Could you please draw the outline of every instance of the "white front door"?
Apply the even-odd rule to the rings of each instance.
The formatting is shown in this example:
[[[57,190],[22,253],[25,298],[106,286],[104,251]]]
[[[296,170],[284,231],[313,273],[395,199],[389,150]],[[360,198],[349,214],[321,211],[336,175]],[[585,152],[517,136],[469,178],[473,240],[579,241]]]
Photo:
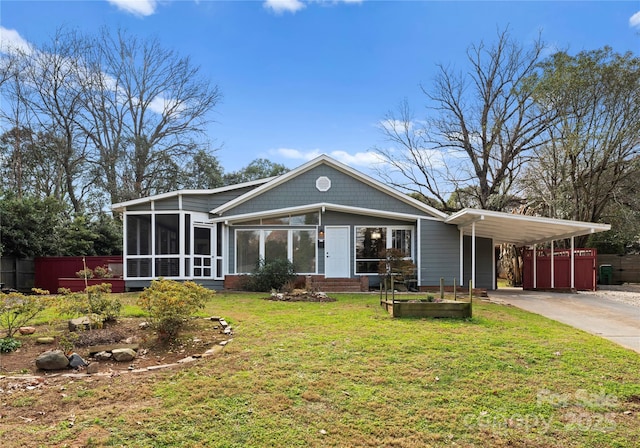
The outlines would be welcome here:
[[[350,277],[350,249],[349,226],[341,226],[339,227],[325,227],[325,277],[330,278],[343,278]]]

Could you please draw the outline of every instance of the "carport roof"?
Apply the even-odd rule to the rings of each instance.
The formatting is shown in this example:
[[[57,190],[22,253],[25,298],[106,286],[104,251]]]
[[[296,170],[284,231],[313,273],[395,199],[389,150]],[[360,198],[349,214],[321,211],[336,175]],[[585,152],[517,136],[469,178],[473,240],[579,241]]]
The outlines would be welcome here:
[[[445,222],[456,225],[467,235],[472,235],[472,223],[475,223],[475,236],[493,239],[495,244],[502,243],[507,243],[519,245],[529,245],[606,231],[612,227],[608,224],[602,224],[513,214],[493,211],[474,209],[464,209],[446,218]]]

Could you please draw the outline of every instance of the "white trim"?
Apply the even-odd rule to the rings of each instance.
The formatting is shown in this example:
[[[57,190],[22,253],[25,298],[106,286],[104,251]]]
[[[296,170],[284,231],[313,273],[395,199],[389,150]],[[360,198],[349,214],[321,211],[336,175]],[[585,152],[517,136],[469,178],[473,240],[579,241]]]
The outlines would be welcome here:
[[[575,253],[574,238],[572,235],[571,240],[570,268],[571,272],[571,290],[575,289]]]
[[[475,227],[476,225],[475,221],[471,223],[472,229],[472,236],[471,259],[472,257],[471,281],[472,287],[476,288],[476,231]]]
[[[533,246],[533,288],[536,289],[537,287],[537,248],[535,243]]]
[[[554,253],[554,240],[551,240],[551,258],[550,263],[551,269],[551,277],[550,275],[551,281],[551,288],[554,289],[555,287],[555,273],[554,258],[555,260]]]
[[[211,213],[220,215],[229,210],[249,200],[286,182],[295,177],[320,165],[325,164],[353,177],[372,187],[377,189],[397,199],[421,210],[428,214],[441,219],[446,219],[448,215],[388,186],[345,165],[324,154],[282,175],[277,177],[263,185],[222,205],[211,211]]]
[[[414,262],[416,266],[416,276],[417,284],[416,286],[418,290],[421,283],[421,236],[420,238],[421,232],[421,221],[419,218],[416,223],[415,238],[416,253],[414,258]]]
[[[316,203],[302,206],[289,207],[264,211],[214,218],[208,221],[213,222],[230,222],[248,220],[293,213],[298,212],[328,210],[361,215],[382,217],[408,221],[414,221],[420,219],[434,220],[441,221],[433,217],[417,215],[373,209],[355,207],[329,203]]]
[[[313,272],[299,272],[300,275],[318,275],[318,257],[319,253],[317,245],[318,231],[318,226],[314,225],[306,228],[283,226],[264,226],[249,228],[234,228],[234,271],[236,275],[248,274],[248,272],[239,272],[238,265],[238,232],[259,232],[259,259],[265,259],[265,232],[280,231],[287,231],[287,257],[293,264],[293,256],[292,233],[298,231],[315,231],[315,237],[313,241],[315,252],[315,264]]]
[[[417,235],[416,226],[412,225],[385,225],[365,224],[363,225],[353,225],[353,239],[352,243],[353,249],[353,271],[354,275],[370,275],[374,274],[370,272],[361,273],[357,272],[357,262],[358,260],[356,252],[356,245],[359,228],[385,228],[387,237],[386,240],[386,245],[385,249],[391,249],[392,239],[392,232],[395,230],[411,230],[411,253],[409,258],[415,262],[417,269],[418,265],[416,261],[418,256],[417,249]],[[383,260],[381,259],[364,259],[367,260]]]
[[[495,239],[494,243],[510,243],[524,246],[543,243],[544,242],[610,230],[610,224],[604,224],[539,217],[535,216],[521,215],[486,210],[472,209],[466,208],[452,215],[444,221],[448,224],[453,224],[465,230],[466,234],[470,233],[469,224],[475,222],[479,223],[476,229],[477,236]]]
[[[459,264],[460,262],[459,271],[460,279],[459,277],[460,287],[464,286],[464,233],[463,229],[459,229],[459,257],[460,255]]]
[[[190,273],[187,273],[185,267],[185,261],[187,257],[186,250],[184,242],[185,232],[185,223],[184,225],[185,218],[185,214],[182,210],[178,214],[179,218],[178,229],[178,240],[179,238],[178,246],[178,250],[180,255],[179,264],[179,273],[186,277],[188,277]],[[193,262],[191,260],[191,265]],[[190,267],[193,268],[193,266]]]
[[[495,245],[493,239],[491,240],[492,256],[492,289],[497,289],[497,284],[496,265],[496,254]]]

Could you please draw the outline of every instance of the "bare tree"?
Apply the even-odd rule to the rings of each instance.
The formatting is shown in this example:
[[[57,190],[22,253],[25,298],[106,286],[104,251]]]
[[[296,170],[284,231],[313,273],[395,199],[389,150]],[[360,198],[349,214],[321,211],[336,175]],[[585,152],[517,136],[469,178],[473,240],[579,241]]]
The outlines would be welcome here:
[[[104,186],[108,191],[113,202],[140,197],[177,187],[180,176],[174,171],[181,169],[201,148],[203,143],[199,140],[204,134],[206,125],[210,120],[209,114],[220,99],[219,89],[201,76],[199,70],[190,60],[162,47],[157,39],[139,39],[122,30],[113,33],[105,29],[93,43],[90,73],[85,78],[86,133],[98,150],[99,156],[95,160],[106,181]]]
[[[379,174],[386,182],[409,191],[433,197],[442,210],[451,211],[467,206],[475,206],[487,209],[503,210],[513,205],[514,198],[511,194],[517,177],[532,151],[544,143],[545,131],[554,119],[554,111],[537,108],[533,100],[536,84],[537,65],[540,59],[543,46],[539,38],[528,49],[515,42],[506,30],[499,33],[495,45],[487,46],[482,42],[467,49],[469,71],[465,74],[458,73],[451,67],[440,65],[433,87],[421,89],[429,101],[428,109],[433,113],[423,121],[416,120],[406,102],[401,105],[397,114],[390,113],[382,123],[382,133],[393,147],[374,149],[383,158]]]
[[[599,221],[611,205],[626,207],[637,202],[628,197],[630,176],[637,176],[637,158],[640,153],[640,59],[629,53],[622,55],[614,53],[610,47],[604,49],[582,52],[573,57],[563,52],[556,53],[543,66],[544,72],[539,89],[539,103],[541,109],[555,108],[560,117],[547,132],[547,144],[536,149],[536,157],[528,169],[523,181],[532,206],[540,212],[556,217],[588,221]]]
[[[68,200],[77,213],[82,209],[82,198],[86,191],[87,184],[80,181],[84,173],[84,164],[86,160],[86,141],[77,125],[76,120],[82,106],[76,79],[78,56],[83,52],[73,34],[59,30],[48,42],[38,49],[16,49],[12,56],[17,58],[16,68],[12,72],[11,81],[3,84],[4,97],[8,99],[11,105],[7,109],[12,112],[3,116],[12,126],[14,130],[29,129],[28,133],[14,133],[13,140],[14,144],[13,159],[15,164],[22,165],[20,136],[36,133],[47,137],[47,145],[35,149],[39,151],[50,149],[46,156],[50,160],[55,161],[56,169],[61,171],[60,184],[54,189],[57,199]]]

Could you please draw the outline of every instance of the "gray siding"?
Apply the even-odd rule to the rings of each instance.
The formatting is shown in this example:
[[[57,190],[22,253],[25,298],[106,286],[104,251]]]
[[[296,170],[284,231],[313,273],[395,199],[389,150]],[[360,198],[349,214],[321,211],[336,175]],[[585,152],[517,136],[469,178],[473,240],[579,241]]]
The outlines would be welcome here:
[[[476,284],[474,287],[479,288],[494,289],[493,268],[493,253],[494,249],[493,240],[485,238],[477,238],[476,239]],[[470,236],[464,236],[464,276],[465,280],[464,285],[468,287],[469,281],[471,277],[471,246],[472,241]]]
[[[226,212],[225,215],[231,215],[257,212],[305,205],[324,202],[356,207],[403,213],[424,215],[424,212],[406,203],[392,197],[386,193],[370,186],[351,176],[326,165],[320,165],[291,179],[284,183],[249,200]],[[327,176],[331,181],[331,188],[325,192],[318,191],[316,187],[316,179],[321,176]]]
[[[183,210],[208,213],[210,211],[250,191],[257,187],[253,186],[254,187],[248,187],[236,189],[215,194],[199,194],[183,195],[182,202]]]
[[[177,197],[171,197],[165,199],[154,201],[154,208],[156,211],[179,210],[179,202]]]
[[[150,211],[151,209],[150,203],[142,203],[144,204],[140,204],[126,207],[127,212],[128,211]]]
[[[457,226],[446,224],[442,222],[430,220],[421,220],[420,225],[420,264],[421,286],[434,286],[439,285],[441,277],[445,279],[445,285],[453,285],[453,279],[456,278],[456,283],[460,285],[459,272],[460,247],[459,240],[459,231]]]

